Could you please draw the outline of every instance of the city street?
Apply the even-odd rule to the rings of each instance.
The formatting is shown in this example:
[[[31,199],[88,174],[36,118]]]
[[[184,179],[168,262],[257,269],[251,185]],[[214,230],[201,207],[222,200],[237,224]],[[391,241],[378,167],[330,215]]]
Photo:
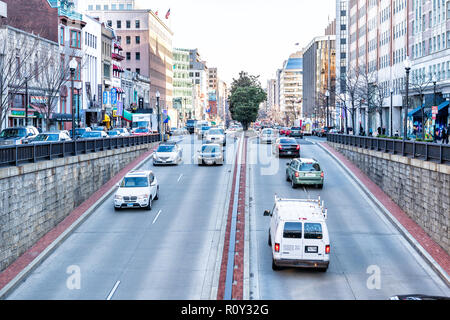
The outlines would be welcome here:
[[[313,157],[319,161],[325,173],[325,184],[322,190],[311,187],[293,189],[285,179],[285,165],[287,158],[277,159],[271,152],[271,145],[259,144],[258,138],[248,138],[248,159],[250,203],[249,239],[250,287],[250,299],[279,299],[283,300],[316,299],[386,299],[395,294],[418,293],[434,295],[449,295],[449,289],[357,186],[328,154],[316,144],[324,139],[309,137],[300,140],[302,157]],[[178,166],[154,167],[148,160],[141,169],[153,169],[160,185],[160,198],[154,202],[152,210],[130,210],[114,211],[111,196],[14,291],[7,299],[216,299],[227,211],[232,179],[230,155],[234,155],[236,142],[229,135],[227,144],[228,162],[224,166],[198,167],[192,160],[200,144],[195,136],[187,136],[182,141],[184,163]],[[271,267],[271,251],[267,243],[269,217],[263,217],[263,211],[272,208],[275,193],[281,197],[314,199],[320,196],[328,209],[328,225],[331,241],[330,266],[326,274],[312,270],[288,268],[274,272]],[[369,279],[375,269],[380,271],[379,287],[373,288]],[[79,271],[79,288],[71,289],[74,269]]]

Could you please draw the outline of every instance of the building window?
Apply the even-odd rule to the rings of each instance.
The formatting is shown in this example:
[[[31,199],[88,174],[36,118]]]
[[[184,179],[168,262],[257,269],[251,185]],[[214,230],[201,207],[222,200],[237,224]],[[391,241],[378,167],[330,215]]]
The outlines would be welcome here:
[[[137,29],[141,28],[140,27],[140,20],[136,20],[135,23],[136,30]]]
[[[131,60],[131,53],[130,52],[126,52],[126,60]]]
[[[136,68],[136,73],[139,74],[140,74],[140,68]]]
[[[64,40],[65,42],[64,35],[65,29],[62,25],[60,28],[60,45],[63,45],[64,47]]]
[[[70,33],[71,37],[70,38],[70,47],[74,48],[81,49],[81,32],[76,30],[71,30]]]
[[[116,4],[112,4],[111,7],[112,10],[117,10],[117,5]]]
[[[140,52],[136,52],[135,57],[136,55],[136,60],[139,61],[140,59]]]
[[[117,20],[117,29],[121,29],[121,20]]]
[[[109,6],[108,5],[104,5],[104,10],[107,11],[109,10]]]
[[[93,11],[93,5],[88,5],[88,11]]]
[[[125,9],[124,4],[119,4],[119,10],[124,10]]]
[[[99,11],[101,10],[101,5],[96,5],[96,10]]]
[[[131,44],[131,37],[130,36],[126,36],[126,44]]]
[[[112,27],[112,21],[110,20],[107,21],[107,26]]]
[[[135,41],[136,39],[136,44],[140,44],[140,36],[136,36]]]
[[[129,29],[131,28],[131,22],[132,21],[128,20],[126,22],[126,28]]]

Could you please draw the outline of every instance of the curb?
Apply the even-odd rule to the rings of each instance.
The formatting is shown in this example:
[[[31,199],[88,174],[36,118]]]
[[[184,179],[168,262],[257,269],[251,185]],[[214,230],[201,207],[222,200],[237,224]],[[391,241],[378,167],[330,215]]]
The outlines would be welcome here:
[[[10,281],[2,288],[0,290],[0,300],[5,299],[13,290],[17,288],[20,283],[32,272],[65,240],[101,205],[105,202],[108,197],[116,190],[116,183],[108,190],[91,206],[54,240],[35,258],[24,268]],[[134,167],[131,170],[139,168],[149,160],[153,154],[155,147],[152,147],[150,153]],[[72,209],[72,212],[67,215],[65,219],[72,213],[79,207]],[[110,181],[120,175],[120,170],[117,175],[111,178]],[[57,225],[50,230],[47,234],[59,226]],[[88,201],[89,198],[85,200]]]
[[[444,282],[450,288],[450,279],[447,273],[433,258],[423,247],[410,233],[385,207],[372,193],[356,176],[345,164],[326,148],[320,143],[315,142],[311,141],[317,145],[334,159],[343,169],[356,183],[361,189],[373,202],[380,210],[384,215],[394,226],[400,233],[416,251],[427,263],[437,274]]]

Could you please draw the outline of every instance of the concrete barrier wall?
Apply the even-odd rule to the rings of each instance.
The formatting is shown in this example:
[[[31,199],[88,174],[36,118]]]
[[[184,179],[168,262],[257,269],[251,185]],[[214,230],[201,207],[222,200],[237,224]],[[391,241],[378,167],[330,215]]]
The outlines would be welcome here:
[[[450,232],[449,228],[450,208],[450,166],[401,156],[392,154],[329,142],[326,142],[332,147],[337,150],[350,160],[360,169],[375,183],[404,211],[418,224],[424,229],[426,233],[448,253],[450,253]]]
[[[152,148],[154,144],[136,146],[98,152],[40,162],[14,167],[0,168],[0,272],[5,269],[24,252],[30,248],[43,236],[60,222],[75,208],[87,199],[135,158]]]

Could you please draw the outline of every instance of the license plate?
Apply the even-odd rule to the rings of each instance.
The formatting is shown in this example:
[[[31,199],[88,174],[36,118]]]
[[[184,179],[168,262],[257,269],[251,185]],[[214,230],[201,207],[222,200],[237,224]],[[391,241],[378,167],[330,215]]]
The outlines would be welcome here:
[[[126,205],[129,207],[133,207],[133,205],[134,204],[130,203]]]
[[[316,175],[314,174],[305,174],[305,177],[316,177]]]
[[[318,251],[318,247],[316,246],[306,246],[305,249],[306,252],[309,253],[317,253]]]
[[[212,164],[214,162],[212,161],[206,161],[207,164]]]
[[[289,151],[288,150],[287,154],[291,154],[293,152]]]

